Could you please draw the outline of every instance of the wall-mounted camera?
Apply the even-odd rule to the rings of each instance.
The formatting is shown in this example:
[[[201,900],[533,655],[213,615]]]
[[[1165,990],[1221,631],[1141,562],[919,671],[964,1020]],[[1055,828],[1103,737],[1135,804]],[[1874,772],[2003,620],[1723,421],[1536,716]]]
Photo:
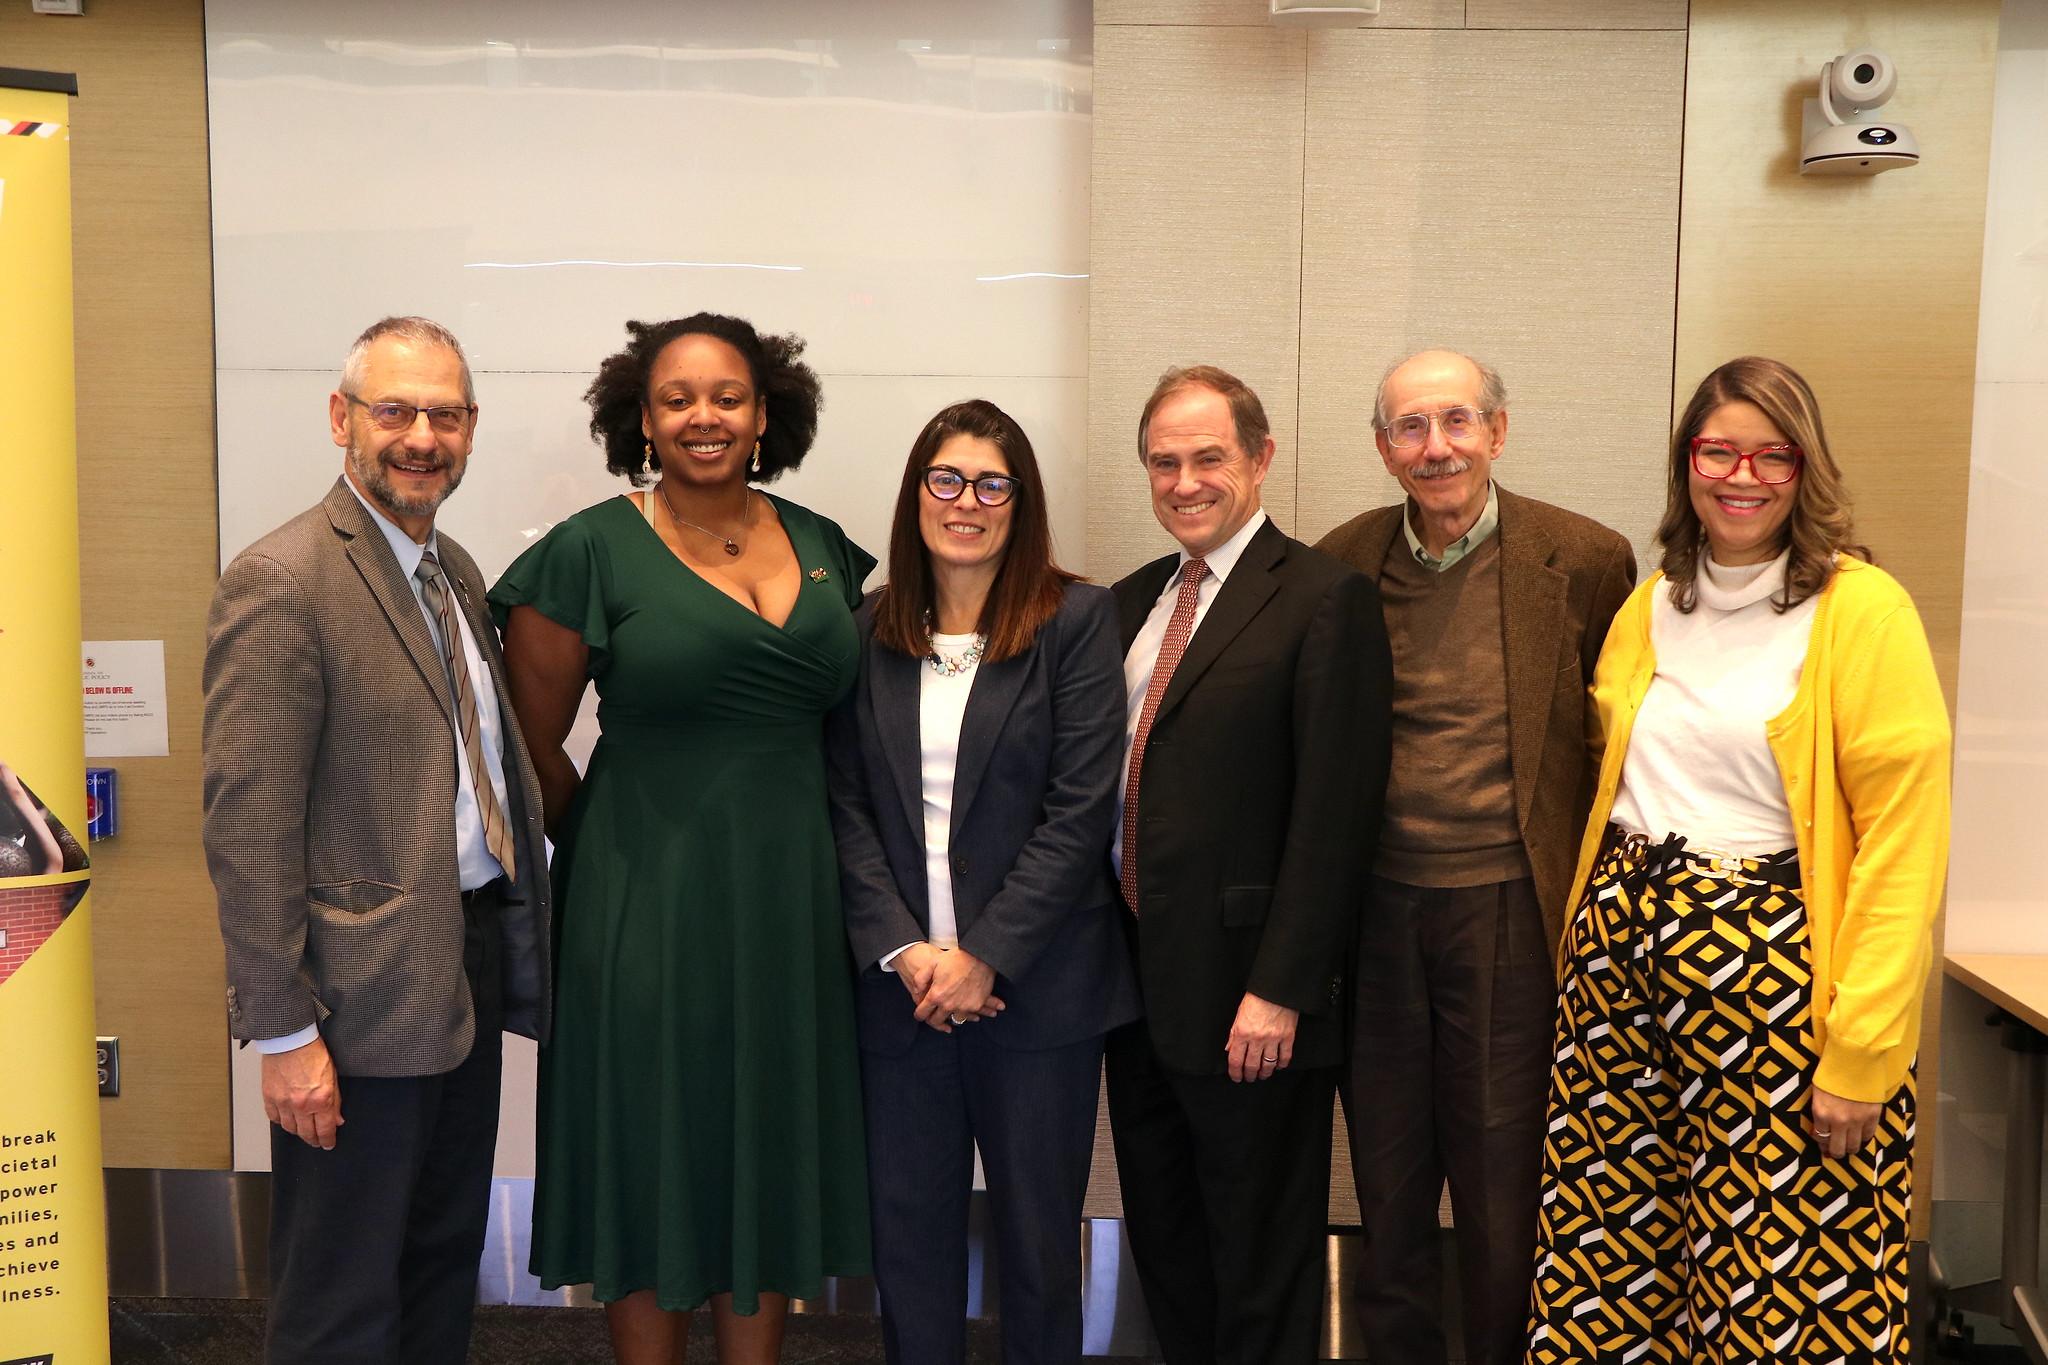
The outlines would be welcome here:
[[[1818,175],[1870,175],[1920,162],[1920,153],[1914,133],[1902,124],[1877,118],[1874,112],[1891,98],[1897,86],[1897,69],[1891,58],[1876,48],[1854,50],[1823,65],[1819,83],[1819,98],[1805,100],[1800,173]]]

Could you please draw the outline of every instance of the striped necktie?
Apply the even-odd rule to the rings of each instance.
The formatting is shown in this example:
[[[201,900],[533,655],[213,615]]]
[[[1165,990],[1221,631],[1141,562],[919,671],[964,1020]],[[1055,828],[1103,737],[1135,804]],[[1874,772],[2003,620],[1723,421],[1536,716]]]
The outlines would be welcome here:
[[[454,618],[445,575],[435,555],[430,551],[423,554],[414,576],[421,582],[424,601],[438,622],[443,662],[452,684],[461,739],[484,832],[485,845],[500,864],[508,881],[516,880],[515,847],[502,810],[499,806],[482,750],[478,709],[457,623]]]

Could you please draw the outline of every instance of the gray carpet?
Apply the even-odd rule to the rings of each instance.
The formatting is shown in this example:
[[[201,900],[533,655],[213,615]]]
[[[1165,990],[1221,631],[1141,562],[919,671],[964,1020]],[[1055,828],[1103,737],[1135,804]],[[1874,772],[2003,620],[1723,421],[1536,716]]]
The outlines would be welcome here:
[[[258,1300],[115,1298],[110,1301],[111,1358],[115,1365],[260,1365],[264,1304]],[[610,1361],[602,1311],[595,1309],[487,1306],[478,1308],[469,1365],[580,1365]],[[785,1365],[860,1365],[884,1360],[877,1318],[848,1314],[792,1316],[781,1357]],[[971,1320],[967,1325],[970,1365],[995,1365],[1001,1359],[997,1323]],[[715,1361],[709,1316],[701,1314],[693,1326],[690,1361],[708,1365]],[[1141,1362],[1100,1358],[1103,1365],[1137,1365]]]

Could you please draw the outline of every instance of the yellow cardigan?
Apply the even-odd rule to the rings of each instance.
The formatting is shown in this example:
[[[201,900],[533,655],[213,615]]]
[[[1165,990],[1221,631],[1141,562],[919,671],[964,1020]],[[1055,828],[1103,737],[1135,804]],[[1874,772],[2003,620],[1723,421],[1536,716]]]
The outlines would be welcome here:
[[[1931,928],[1943,893],[1950,823],[1950,725],[1924,630],[1910,597],[1892,576],[1846,555],[1818,600],[1800,682],[1791,705],[1765,725],[1794,823],[1810,932],[1814,1030],[1819,1059],[1813,1084],[1848,1099],[1882,1103],[1901,1085],[1916,1057],[1923,993],[1933,957]],[[1601,753],[1599,780],[1569,904],[1576,907],[1595,862],[1618,788],[1632,725],[1656,669],[1650,631],[1652,600],[1666,579],[1660,572],[1636,588],[1612,622],[1590,690],[1594,744]]]

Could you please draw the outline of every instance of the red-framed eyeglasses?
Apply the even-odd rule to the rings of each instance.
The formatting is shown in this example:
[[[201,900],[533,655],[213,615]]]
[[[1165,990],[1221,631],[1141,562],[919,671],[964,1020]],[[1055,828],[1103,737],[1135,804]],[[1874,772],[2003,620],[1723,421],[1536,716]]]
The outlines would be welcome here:
[[[1691,462],[1694,469],[1703,479],[1716,480],[1729,479],[1746,460],[1756,481],[1765,484],[1784,484],[1797,476],[1803,463],[1803,450],[1794,444],[1770,444],[1746,452],[1724,439],[1696,435],[1690,441]]]

